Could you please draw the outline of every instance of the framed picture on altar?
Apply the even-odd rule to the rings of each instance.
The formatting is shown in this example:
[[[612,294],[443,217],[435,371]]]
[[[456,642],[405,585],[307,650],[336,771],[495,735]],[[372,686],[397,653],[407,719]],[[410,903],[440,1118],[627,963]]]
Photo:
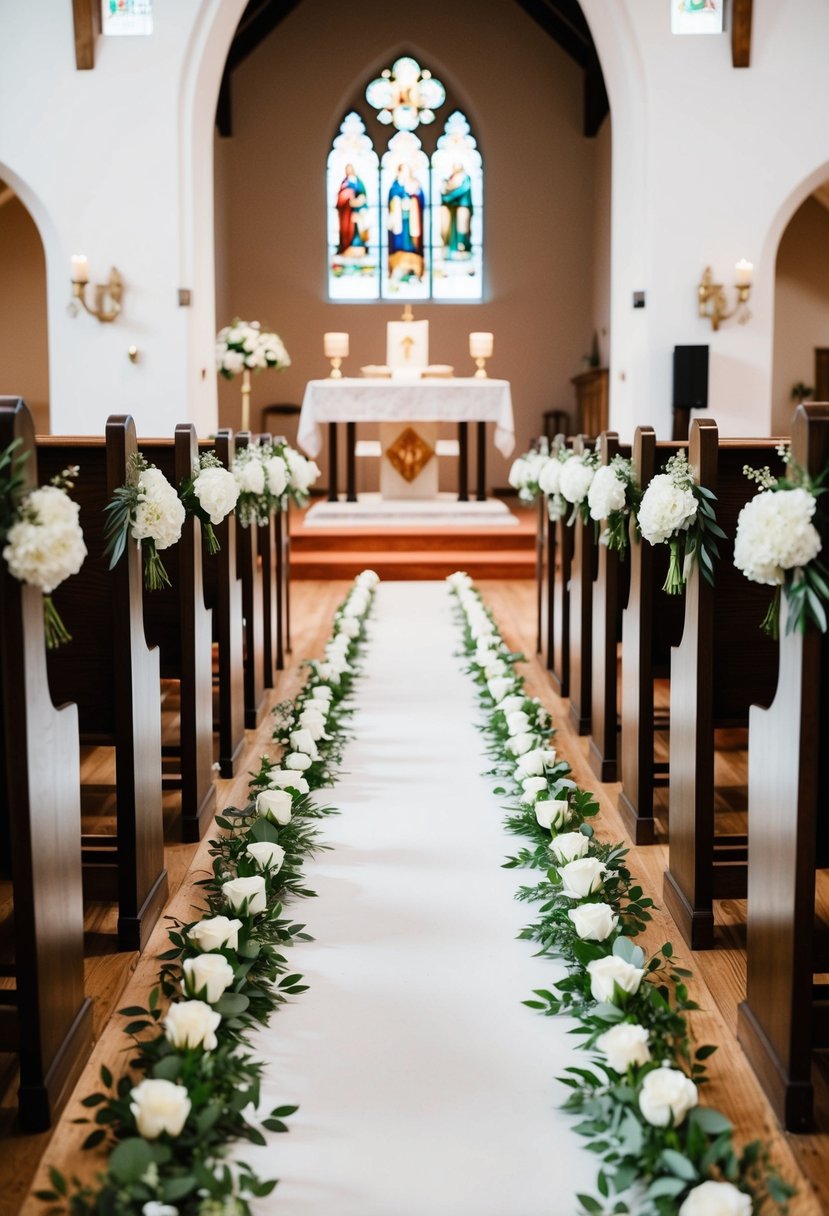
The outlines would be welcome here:
[[[419,321],[399,321],[387,323],[387,342],[386,365],[394,371],[421,370],[427,367],[429,362],[429,320]]]
[[[676,34],[721,34],[723,30],[723,0],[670,0],[671,8],[671,33]]]

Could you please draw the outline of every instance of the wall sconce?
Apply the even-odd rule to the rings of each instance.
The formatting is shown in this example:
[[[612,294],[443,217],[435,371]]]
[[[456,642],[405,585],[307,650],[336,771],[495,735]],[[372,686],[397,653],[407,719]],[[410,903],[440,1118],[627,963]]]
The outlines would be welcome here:
[[[120,314],[123,283],[118,271],[113,267],[110,272],[109,280],[105,283],[94,285],[94,307],[86,301],[86,288],[90,281],[90,275],[88,258],[84,255],[72,255],[71,259],[72,285],[73,299],[81,305],[85,311],[103,323],[112,322]]]
[[[718,330],[721,322],[737,315],[739,324],[745,324],[751,316],[746,306],[751,291],[753,264],[742,258],[735,266],[735,285],[737,293],[737,302],[732,310],[728,310],[724,286],[714,282],[711,267],[706,267],[698,288],[699,316],[710,319],[714,331]]]
[[[474,378],[488,378],[485,366],[486,359],[492,357],[494,344],[494,338],[492,333],[484,332],[474,332],[469,334],[469,354],[475,360],[477,369],[474,374]]]
[[[342,378],[341,364],[343,359],[349,356],[349,334],[340,332],[331,332],[323,334],[324,344],[324,356],[330,360],[331,364],[330,378]]]

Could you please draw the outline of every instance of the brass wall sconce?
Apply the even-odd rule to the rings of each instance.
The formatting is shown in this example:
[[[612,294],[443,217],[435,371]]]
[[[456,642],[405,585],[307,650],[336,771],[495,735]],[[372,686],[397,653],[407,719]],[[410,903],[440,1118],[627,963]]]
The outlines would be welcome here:
[[[736,315],[740,324],[745,324],[750,318],[750,314],[746,306],[751,292],[753,264],[741,258],[735,265],[735,286],[737,293],[737,303],[729,311],[724,286],[714,282],[711,267],[706,267],[697,290],[698,295],[699,317],[710,319],[714,332],[719,329],[720,323]]]
[[[78,303],[88,313],[103,323],[113,322],[120,313],[123,288],[123,282],[116,268],[111,268],[109,279],[106,283],[94,285],[94,306],[87,303],[86,290],[90,280],[89,262],[85,255],[73,255],[71,259],[72,275],[71,280],[74,306],[77,313]]]

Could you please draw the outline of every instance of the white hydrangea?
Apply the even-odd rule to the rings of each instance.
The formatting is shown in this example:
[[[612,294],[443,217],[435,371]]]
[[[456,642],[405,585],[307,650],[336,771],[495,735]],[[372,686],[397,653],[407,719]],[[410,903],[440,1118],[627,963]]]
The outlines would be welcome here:
[[[316,481],[320,475],[320,469],[314,461],[306,459],[301,453],[290,447],[286,447],[284,451],[284,457],[288,467],[290,484],[290,488],[301,495],[307,494],[308,490]]]
[[[579,457],[575,457],[566,461],[562,466],[559,484],[559,490],[562,497],[571,504],[577,505],[584,501],[594,477],[594,468]]]
[[[240,491],[260,496],[265,490],[265,471],[262,463],[257,455],[245,456],[240,454],[234,461],[232,472],[238,484]],[[258,449],[242,449],[243,453],[249,450],[255,453]]]
[[[157,550],[163,550],[176,543],[180,537],[185,518],[185,509],[175,489],[160,470],[153,466],[141,471],[138,488],[139,496],[131,529],[131,536],[136,540],[153,539]]]
[[[804,488],[777,491],[767,490],[759,493],[742,508],[738,520],[734,548],[734,564],[753,582],[774,585],[783,584],[787,570],[804,566],[817,557],[821,549],[820,534],[811,522],[816,508],[816,498]]]
[[[522,501],[532,502],[539,488],[538,480],[540,472],[549,458],[546,452],[528,452],[516,459],[512,464],[508,478],[509,484],[518,491],[519,497]]]
[[[638,513],[638,520],[642,536],[653,545],[666,542],[678,532],[688,528],[697,516],[697,501],[691,489],[676,484],[669,474],[658,474],[652,478],[643,496]]]
[[[611,513],[622,510],[626,502],[626,482],[618,477],[613,465],[603,465],[597,469],[589,488],[587,498],[591,518],[595,520],[606,520]]]
[[[288,485],[288,469],[285,459],[280,455],[273,455],[262,462],[269,492],[275,497],[281,497]]]
[[[222,467],[209,466],[202,469],[194,479],[193,490],[202,508],[208,515],[212,524],[219,524],[235,508],[240,492],[238,482],[231,472]]]
[[[538,475],[538,486],[540,491],[549,496],[559,493],[561,473],[566,464],[557,455],[549,458],[541,468]]]
[[[37,588],[48,595],[67,578],[79,571],[87,554],[79,519],[79,506],[62,490],[54,486],[47,486],[31,492],[21,506],[21,517],[9,530],[3,556],[12,575],[19,580]]]

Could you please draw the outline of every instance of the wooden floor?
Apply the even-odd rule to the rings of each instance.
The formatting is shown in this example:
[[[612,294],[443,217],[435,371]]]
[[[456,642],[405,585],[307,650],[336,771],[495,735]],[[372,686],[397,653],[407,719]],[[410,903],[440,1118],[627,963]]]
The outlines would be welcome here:
[[[698,1041],[721,1045],[711,1064],[712,1081],[705,1099],[725,1112],[736,1124],[740,1139],[769,1138],[781,1172],[797,1181],[801,1192],[790,1209],[795,1216],[816,1216],[829,1211],[829,1100],[819,1064],[817,1114],[821,1134],[796,1136],[781,1133],[735,1039],[736,1009],[745,980],[741,929],[745,908],[736,902],[717,905],[719,949],[690,956],[666,913],[656,912],[646,945],[655,947],[670,939],[696,973],[692,991],[702,1007],[693,1022]],[[41,1212],[43,1206],[28,1196],[32,1186],[45,1186],[48,1164],[90,1178],[100,1166],[94,1153],[78,1154],[86,1130],[70,1123],[82,1112],[77,1101],[95,1087],[100,1063],[118,1064],[124,1045],[120,1018],[109,1019],[114,1008],[144,1002],[157,973],[155,957],[166,945],[162,920],[142,958],[113,952],[114,919],[111,908],[90,908],[86,986],[95,1003],[96,1047],[75,1096],[54,1133],[27,1137],[13,1131],[13,1081],[9,1064],[0,1076],[0,1169],[0,1214]],[[567,707],[552,691],[546,671],[533,654],[535,642],[535,592],[531,582],[498,580],[479,584],[498,617],[508,643],[532,657],[526,669],[528,689],[551,708],[558,728],[557,749],[571,762],[579,785],[595,790],[602,806],[600,833],[610,839],[624,838],[615,809],[617,785],[598,786],[587,762],[587,740],[576,737],[567,724]],[[274,704],[294,694],[302,678],[298,660],[319,655],[329,632],[332,612],[349,584],[306,581],[295,585],[292,594],[294,659],[271,696]],[[175,888],[166,912],[190,918],[190,908],[199,901],[192,884],[206,868],[207,841],[198,846],[168,845],[168,863]],[[218,782],[219,808],[243,801],[249,770],[258,766],[258,757],[269,749],[270,725],[267,717],[258,732],[248,732],[247,751],[236,780]],[[662,839],[654,847],[631,849],[629,865],[651,895],[659,901],[667,851]],[[738,803],[741,794],[740,737],[728,740],[734,754],[720,761],[720,775]],[[732,814],[734,805],[727,794],[722,810]]]

